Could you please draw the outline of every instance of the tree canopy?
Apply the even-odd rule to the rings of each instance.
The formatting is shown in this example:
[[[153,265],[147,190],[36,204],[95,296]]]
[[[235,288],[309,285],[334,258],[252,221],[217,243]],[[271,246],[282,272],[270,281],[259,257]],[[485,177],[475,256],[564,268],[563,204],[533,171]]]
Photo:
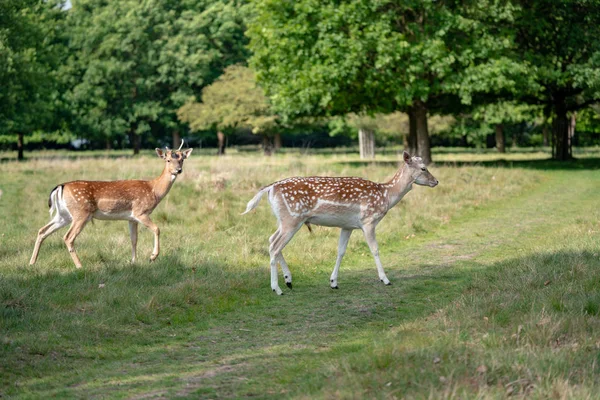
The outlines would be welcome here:
[[[50,128],[56,108],[56,93],[58,83],[56,71],[62,49],[60,34],[62,18],[59,1],[13,0],[15,1],[0,1],[0,134],[18,135],[19,159],[23,159],[23,135],[37,129]]]
[[[398,110],[407,110],[414,121],[417,151],[426,161],[430,160],[427,115],[428,109],[453,109],[458,101],[458,96],[466,90],[462,84],[466,74],[475,72],[479,64],[490,65],[490,59],[501,60],[501,55],[509,43],[502,34],[502,23],[513,18],[514,8],[512,4],[489,1],[466,3],[439,1],[410,2],[389,0],[374,3],[366,0],[326,1],[301,0],[296,2],[281,2],[273,0],[260,0],[255,3],[255,17],[249,29],[250,47],[253,52],[251,64],[258,72],[259,81],[264,84],[276,110],[286,118],[293,118],[304,115],[337,115],[352,112],[358,113],[391,112]],[[497,62],[499,66],[512,64]]]
[[[71,47],[74,51],[68,66],[73,85],[68,95],[77,121],[86,128],[109,138],[116,133],[127,133],[135,148],[139,148],[139,136],[154,130],[166,130],[177,132],[186,128],[177,121],[175,112],[190,97],[217,78],[226,66],[244,60],[247,55],[244,36],[244,8],[239,1],[217,0],[213,1],[197,0],[180,1],[174,0],[123,0],[119,1],[73,0],[73,8],[69,12]]]
[[[178,110],[179,118],[183,121],[188,122],[192,130],[207,130],[211,129],[224,130],[242,127],[248,127],[255,133],[267,132],[274,127],[277,117],[271,110],[271,106],[262,88],[257,85],[254,72],[248,68],[241,65],[234,65],[225,69],[223,74],[215,82],[203,89],[202,94],[202,102],[199,102],[194,98]]]
[[[522,0],[517,3],[522,7],[519,16],[514,22],[515,40],[514,57],[524,63],[528,68],[528,78],[540,88],[534,93],[526,92],[520,94],[520,100],[533,104],[541,104],[551,109],[553,113],[553,132],[556,149],[555,155],[557,159],[564,160],[571,157],[571,148],[568,130],[569,123],[567,114],[586,107],[600,100],[600,0],[567,0],[558,2],[549,0]]]
[[[21,159],[24,141],[79,137],[81,143],[95,148],[156,146],[183,136],[206,139],[197,131],[209,128],[225,132],[236,125],[264,135],[285,133],[297,143],[310,143],[318,135],[347,134],[350,126],[359,131],[359,141],[374,152],[375,131],[379,137],[408,130],[405,146],[430,162],[430,132],[436,145],[454,143],[494,146],[492,132],[503,143],[501,128],[526,124],[531,132],[542,126],[545,144],[550,120],[555,158],[570,159],[576,118],[591,139],[580,143],[594,143],[595,113],[588,107],[600,102],[600,0],[489,0],[462,2],[447,0],[404,1],[396,0],[298,0],[293,2],[270,0],[74,0],[67,10],[63,0],[13,0],[0,3],[0,145],[17,145]],[[438,115],[448,115],[441,135],[430,130],[431,121]],[[252,135],[238,132],[229,138],[243,137],[251,143]],[[219,147],[225,149],[225,135],[220,135]],[[387,133],[378,125],[387,119]]]

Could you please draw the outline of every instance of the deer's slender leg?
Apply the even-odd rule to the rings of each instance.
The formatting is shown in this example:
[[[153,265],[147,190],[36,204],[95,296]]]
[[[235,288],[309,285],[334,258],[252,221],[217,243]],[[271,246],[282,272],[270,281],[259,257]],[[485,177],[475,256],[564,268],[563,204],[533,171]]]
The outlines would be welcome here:
[[[271,244],[276,238],[279,234],[280,232],[280,228],[278,228],[274,233],[274,234],[270,236],[269,240],[269,244]]]
[[[269,251],[270,253],[271,279],[271,284],[272,290],[277,294],[281,296],[282,292],[278,285],[277,266],[277,261],[281,261],[281,252],[283,249],[301,227],[304,221],[293,221],[295,222],[285,223],[278,228],[279,234],[273,235],[273,239],[270,245]]]
[[[379,278],[384,284],[389,285],[391,284],[384,271],[379,255],[378,244],[376,240],[375,229],[375,225],[371,224],[363,227],[363,231],[367,242],[375,261],[377,267]]]
[[[333,289],[338,289],[337,281],[339,270],[343,256],[344,256],[352,230],[346,229],[341,229],[338,245],[338,253],[335,266],[330,279],[330,287]]]
[[[74,248],[74,242],[76,238],[80,233],[88,222],[89,218],[88,217],[74,220],[71,226],[68,231],[64,237],[64,240],[68,250],[75,264],[76,268],[81,268],[82,266],[81,262]]]
[[[138,237],[138,223],[134,221],[129,221],[129,231],[132,247],[132,258],[131,262],[135,264],[136,258],[137,239]]]
[[[140,215],[135,218],[154,233],[154,248],[150,258],[151,262],[155,260],[159,254],[160,250],[159,239],[160,231],[157,225],[146,215]]]
[[[40,247],[44,240],[54,232],[68,224],[69,221],[62,218],[57,220],[53,220],[39,230],[32,256],[30,260],[30,265],[35,264],[39,253]]]
[[[279,264],[282,270],[286,284],[291,290],[292,287],[292,276],[288,266],[284,258],[282,253],[280,253],[280,255],[278,259]],[[275,240],[279,237],[280,233],[280,229],[278,228],[274,234],[269,238],[269,243],[272,244],[274,240]]]
[[[288,288],[292,289],[292,275],[290,270],[286,262],[282,253],[280,251],[279,258],[279,264],[282,270],[283,276],[284,274],[284,279]]]
[[[274,243],[281,235],[281,225],[276,231],[269,239],[270,244],[269,248],[270,254],[271,281],[271,288],[276,294],[280,295],[283,293],[279,287],[278,283],[277,270],[276,259],[273,254],[272,250]]]

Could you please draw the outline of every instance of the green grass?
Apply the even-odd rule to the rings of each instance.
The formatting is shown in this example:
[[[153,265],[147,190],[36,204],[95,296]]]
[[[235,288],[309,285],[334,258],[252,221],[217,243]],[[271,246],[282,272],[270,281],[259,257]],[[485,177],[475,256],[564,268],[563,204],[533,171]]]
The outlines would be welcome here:
[[[600,388],[600,294],[599,221],[600,163],[593,148],[573,163],[559,164],[534,151],[501,157],[480,153],[437,154],[438,165],[430,168],[441,184],[435,189],[415,187],[377,228],[382,261],[393,286],[379,284],[375,265],[360,232],[354,232],[340,271],[338,291],[329,290],[328,280],[335,260],[338,230],[317,227],[313,235],[302,229],[284,251],[294,278],[294,289],[277,298],[270,290],[267,242],[276,225],[265,200],[252,215],[238,215],[260,186],[291,175],[353,175],[381,181],[392,176],[398,163],[393,153],[378,158],[376,163],[365,163],[348,154],[301,155],[293,153],[264,158],[244,151],[220,158],[194,153],[171,192],[151,216],[161,229],[161,255],[152,265],[148,262],[153,240],[147,229],[140,232],[137,264],[129,264],[130,248],[126,222],[97,222],[88,225],[75,244],[85,268],[76,271],[62,241],[63,230],[46,240],[35,267],[27,266],[37,230],[48,221],[47,194],[57,183],[77,179],[120,179],[152,177],[161,173],[161,161],[148,155],[138,158],[52,157],[50,152],[23,163],[0,164],[0,396],[11,398],[240,398],[503,398],[508,395],[538,398],[596,398]]]

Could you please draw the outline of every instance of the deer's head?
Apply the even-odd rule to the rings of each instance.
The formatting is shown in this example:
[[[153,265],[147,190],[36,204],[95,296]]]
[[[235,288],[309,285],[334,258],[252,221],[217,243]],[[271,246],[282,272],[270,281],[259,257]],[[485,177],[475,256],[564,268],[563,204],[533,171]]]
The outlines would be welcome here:
[[[438,185],[439,181],[431,174],[422,160],[421,157],[412,157],[408,152],[404,151],[403,154],[403,159],[414,182],[419,185],[434,187]]]
[[[182,169],[184,160],[188,158],[192,152],[192,148],[185,150],[181,151],[181,147],[183,146],[183,139],[182,144],[178,150],[171,150],[167,147],[165,151],[159,148],[155,149],[158,156],[164,160],[166,164],[166,167],[173,178],[184,171]]]

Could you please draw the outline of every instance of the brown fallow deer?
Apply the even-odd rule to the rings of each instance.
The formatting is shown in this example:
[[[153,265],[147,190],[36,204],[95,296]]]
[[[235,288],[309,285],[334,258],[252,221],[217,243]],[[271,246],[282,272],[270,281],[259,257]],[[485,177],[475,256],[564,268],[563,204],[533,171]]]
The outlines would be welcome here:
[[[349,238],[353,230],[358,229],[362,230],[375,261],[380,279],[386,286],[390,284],[380,260],[375,231],[377,225],[392,207],[396,205],[411,189],[413,184],[435,187],[439,183],[428,170],[420,157],[412,157],[405,151],[403,155],[404,164],[388,183],[378,183],[355,177],[295,177],[276,182],[262,188],[248,204],[244,214],[255,208],[264,194],[268,192],[268,199],[278,222],[278,229],[269,239],[270,245],[271,289],[279,295],[283,294],[278,284],[277,262],[280,266],[287,286],[292,289],[292,275],[281,252],[303,224],[311,224],[342,228],[339,240],[337,260],[330,279],[330,288],[338,289],[337,279],[341,262],[346,250]]]
[[[156,148],[157,155],[164,160],[165,164],[162,174],[158,177],[152,180],[92,181],[74,181],[58,185],[51,191],[48,203],[52,220],[39,230],[30,263],[32,265],[36,262],[42,242],[50,235],[59,229],[72,222],[70,228],[64,237],[67,248],[77,268],[82,268],[81,262],[74,248],[74,241],[88,222],[93,219],[106,220],[129,220],[129,230],[132,246],[132,262],[136,261],[136,254],[138,223],[142,223],[154,233],[154,248],[149,261],[154,261],[159,253],[159,228],[150,218],[151,213],[168,193],[178,175],[182,173],[182,168],[184,160],[189,157],[193,149],[181,150],[184,141],[178,150],[161,149]]]

